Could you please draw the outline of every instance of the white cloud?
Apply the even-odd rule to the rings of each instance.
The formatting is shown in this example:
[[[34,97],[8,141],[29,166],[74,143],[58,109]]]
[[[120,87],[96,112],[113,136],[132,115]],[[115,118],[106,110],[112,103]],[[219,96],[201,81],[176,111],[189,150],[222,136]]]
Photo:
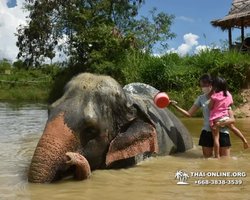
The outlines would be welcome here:
[[[17,6],[10,8],[7,7],[7,2],[10,0],[0,0],[0,59],[5,58],[12,60],[10,61],[15,61],[16,57],[19,51],[17,46],[16,48],[17,37],[13,34],[17,32],[17,28],[20,24],[25,25],[27,25],[26,20],[27,20],[26,16],[30,15],[29,14],[28,12],[23,12],[22,8],[25,1],[26,0],[17,0]],[[61,61],[65,60],[66,57],[64,53],[59,51],[60,50],[56,50],[56,55],[53,61]],[[61,44],[66,43],[67,39],[65,35],[61,40],[57,41]],[[49,58],[48,60],[47,58],[45,62],[50,63],[50,62]]]
[[[183,37],[185,42],[186,42],[187,45],[191,46],[198,45],[198,43],[197,38],[198,40],[199,36],[191,33],[187,34],[186,33]]]
[[[21,24],[26,24],[26,20],[25,18],[28,14],[29,13],[24,13],[22,9],[22,4],[26,1],[24,0],[17,0],[17,6],[12,8],[8,8],[7,5],[8,0],[0,0],[0,59],[5,58],[12,60],[14,60],[15,59],[18,52],[18,48],[16,46],[17,37],[14,36],[14,33],[16,33],[16,28]]]
[[[195,51],[195,53],[199,53],[200,51],[207,50],[211,50],[212,48],[208,46],[204,45],[198,45],[200,46],[196,46]]]
[[[158,58],[162,56],[164,54],[152,54],[153,57],[157,57]]]
[[[26,24],[26,21],[25,16],[29,14],[28,13],[24,13],[22,9],[22,4],[26,1],[24,0],[17,0],[17,6],[12,8],[8,8],[7,5],[8,0],[0,0],[0,59],[5,58],[12,60],[14,60],[15,59],[18,52],[18,48],[16,46],[17,37],[14,36],[14,33],[16,33],[16,28],[21,24]]]
[[[192,48],[193,47],[186,44],[181,44],[178,48],[177,52],[181,55],[183,56],[187,54]]]
[[[180,54],[181,56],[185,56],[193,47],[194,46],[198,45],[198,41],[197,41],[199,37],[200,36],[190,33],[189,34],[185,34],[183,37],[184,41],[186,42],[182,44],[176,49],[178,50],[176,50],[173,48],[167,51],[167,53],[172,52]]]
[[[191,33],[183,35],[183,40],[184,38],[185,43],[181,44],[177,49],[173,48],[169,49],[166,53],[177,53],[181,56],[184,56],[190,52],[193,48],[195,45],[195,49],[191,52],[197,54],[201,51],[203,50],[222,49],[218,46],[212,45],[213,46],[201,45],[197,45],[199,44],[198,42],[199,36]]]
[[[207,51],[215,50],[216,52],[216,50],[220,51],[221,49],[221,47],[217,46],[212,46],[200,45],[196,47],[194,53],[198,54],[199,52],[209,50]]]
[[[166,52],[168,53],[178,53],[178,51],[173,48],[171,48],[171,49]]]
[[[181,16],[176,18],[184,21],[187,21],[193,23],[195,21],[191,18],[185,17],[186,16]]]

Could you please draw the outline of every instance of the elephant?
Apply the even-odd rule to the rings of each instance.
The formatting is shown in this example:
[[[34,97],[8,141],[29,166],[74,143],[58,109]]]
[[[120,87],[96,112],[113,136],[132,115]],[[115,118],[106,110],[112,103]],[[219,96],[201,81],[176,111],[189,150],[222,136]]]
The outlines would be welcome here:
[[[125,168],[133,166],[145,159],[151,157],[168,155],[179,152],[183,152],[192,148],[193,144],[191,136],[189,132],[176,116],[168,108],[158,108],[153,102],[153,98],[154,94],[147,88],[153,88],[152,91],[157,92],[154,88],[145,84],[141,86],[130,84],[126,87],[122,88],[120,84],[110,76],[87,73],[80,73],[71,79],[64,88],[62,97],[57,100],[48,107],[48,118],[42,135],[34,152],[28,172],[28,181],[35,183],[50,183],[61,179],[69,175],[79,180],[89,179],[91,175],[91,171],[99,169],[114,169]]]

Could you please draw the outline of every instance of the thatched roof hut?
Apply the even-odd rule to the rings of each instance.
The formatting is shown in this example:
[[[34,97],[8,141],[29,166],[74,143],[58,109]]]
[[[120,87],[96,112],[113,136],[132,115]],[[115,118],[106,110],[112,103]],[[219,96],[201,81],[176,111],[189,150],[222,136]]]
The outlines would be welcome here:
[[[250,0],[233,0],[232,6],[231,7],[229,13],[225,18],[221,19],[214,20],[210,22],[214,27],[220,27],[223,31],[228,30],[229,32],[229,40],[230,48],[232,45],[232,40],[231,29],[234,28],[239,28],[241,29],[241,33],[242,41],[244,40],[244,28],[246,27],[250,27]]]

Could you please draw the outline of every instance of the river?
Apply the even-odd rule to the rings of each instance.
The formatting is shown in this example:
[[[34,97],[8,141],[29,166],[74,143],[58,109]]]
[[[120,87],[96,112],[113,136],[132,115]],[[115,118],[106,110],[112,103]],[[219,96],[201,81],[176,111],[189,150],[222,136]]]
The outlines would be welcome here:
[[[98,170],[93,172],[90,179],[84,181],[68,180],[64,180],[51,184],[38,184],[28,183],[27,176],[29,165],[38,141],[43,131],[47,118],[47,105],[42,103],[27,103],[23,102],[19,103],[0,103],[0,199],[21,199],[25,200],[66,199],[84,199],[99,200],[112,199],[121,200],[134,199],[138,200],[183,199],[187,200],[204,199],[250,199],[250,170],[249,166],[250,160],[250,150],[243,149],[243,143],[231,132],[231,158],[227,159],[206,159],[202,158],[201,148],[197,144],[203,120],[195,118],[183,118],[181,120],[191,133],[194,144],[194,148],[184,153],[176,154],[170,156],[151,158],[138,164],[137,166],[128,169],[112,170]],[[235,124],[242,132],[246,137],[250,143],[250,119],[237,119]],[[182,174],[186,174],[185,185],[179,185],[180,178],[174,175],[182,169]]]

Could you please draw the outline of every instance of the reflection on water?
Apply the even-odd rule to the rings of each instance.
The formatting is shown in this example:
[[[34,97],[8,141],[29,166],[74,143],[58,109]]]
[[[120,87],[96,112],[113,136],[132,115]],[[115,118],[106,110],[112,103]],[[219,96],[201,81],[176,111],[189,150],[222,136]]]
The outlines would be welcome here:
[[[242,142],[232,133],[231,136],[232,143],[231,154],[232,158],[219,160],[213,159],[202,159],[201,148],[197,145],[202,123],[202,119],[181,119],[190,132],[192,136],[194,144],[194,148],[187,152],[164,157],[151,158],[134,167],[128,169],[114,170],[102,170],[94,171],[90,179],[85,181],[65,180],[52,184],[32,184],[27,182],[27,170],[35,148],[38,141],[43,131],[47,118],[47,105],[43,104],[25,103],[0,103],[0,156],[1,160],[0,169],[0,199],[23,199],[27,200],[52,199],[115,199],[119,200],[136,199],[140,200],[165,199],[250,199],[249,189],[250,177],[191,177],[190,172],[243,172],[250,173],[249,164],[250,150],[244,150]],[[243,185],[199,185],[194,183],[198,179],[205,180],[222,179],[226,180],[237,179],[243,180]],[[236,121],[236,125],[243,133],[249,141],[250,119],[241,119]],[[187,181],[190,185],[177,185],[178,180],[174,178],[177,170],[182,170],[190,175]]]

